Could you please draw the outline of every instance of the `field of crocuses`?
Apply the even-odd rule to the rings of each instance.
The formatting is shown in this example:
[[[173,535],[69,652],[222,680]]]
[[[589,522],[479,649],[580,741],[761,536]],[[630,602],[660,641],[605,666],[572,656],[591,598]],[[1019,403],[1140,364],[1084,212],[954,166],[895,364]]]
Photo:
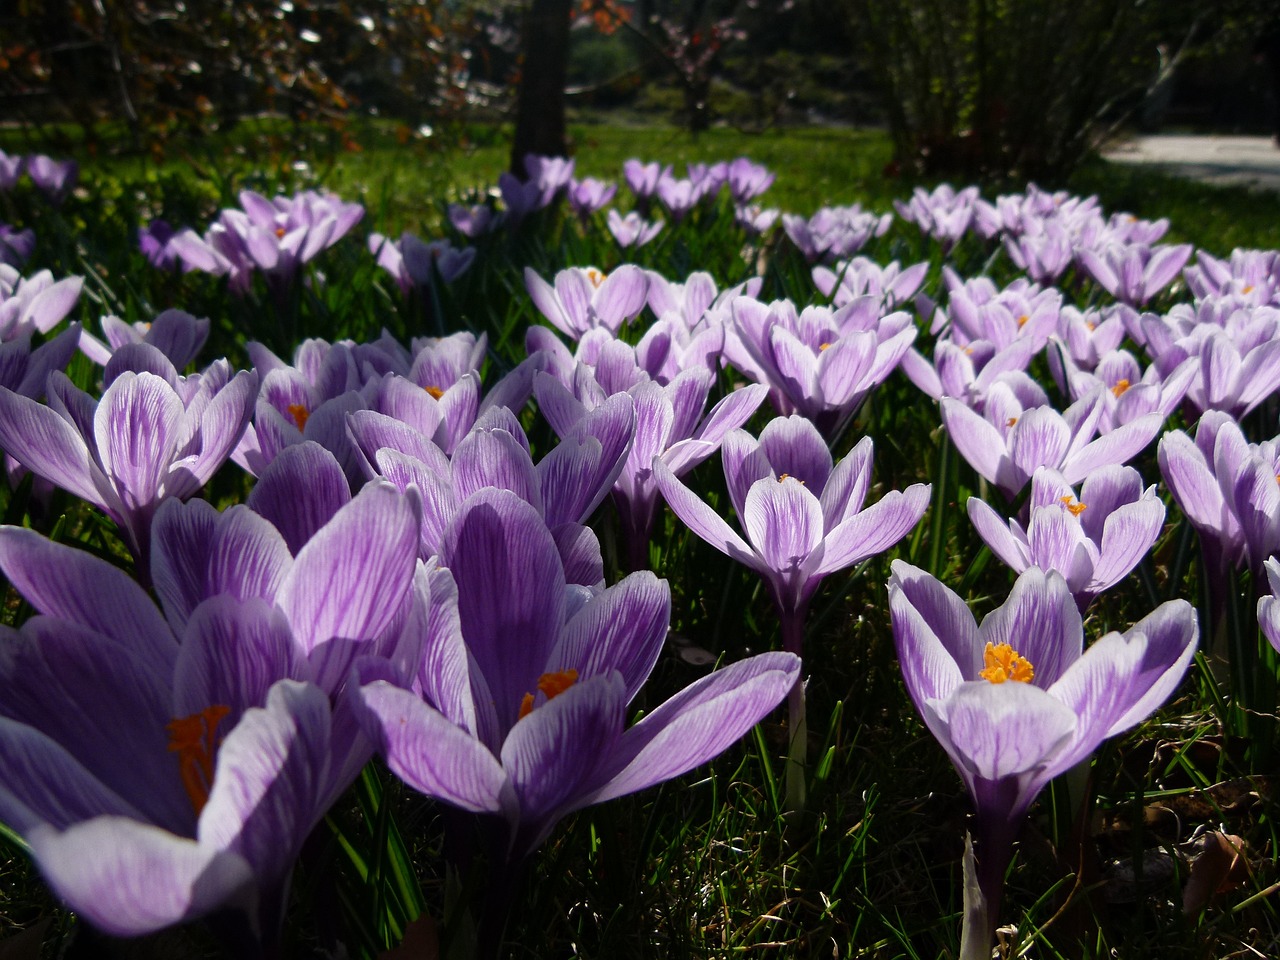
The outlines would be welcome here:
[[[96,234],[97,180],[47,156],[0,155],[0,440],[6,468],[0,567],[9,587],[0,642],[0,937],[19,956],[274,957],[993,957],[1268,957],[1280,952],[1276,891],[1277,660],[1280,655],[1280,252],[1198,249],[1165,240],[1169,227],[1067,192],[918,188],[884,210],[853,204],[790,212],[768,206],[774,173],[745,156],[676,170],[651,156],[629,160],[612,180],[575,176],[574,160],[544,157],[441,205],[438,236],[372,232],[364,204],[323,190],[235,192],[235,203],[192,223],[132,185],[127,244]]]

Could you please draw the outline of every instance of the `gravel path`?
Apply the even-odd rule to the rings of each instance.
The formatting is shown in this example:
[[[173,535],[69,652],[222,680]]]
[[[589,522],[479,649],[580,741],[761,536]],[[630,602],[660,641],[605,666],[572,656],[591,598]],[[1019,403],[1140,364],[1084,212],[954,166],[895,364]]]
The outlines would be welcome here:
[[[1280,191],[1280,150],[1270,138],[1259,136],[1239,136],[1163,134],[1137,137],[1121,142],[1104,152],[1105,157],[1113,162],[1158,165],[1173,173],[1217,185],[1242,185]]]

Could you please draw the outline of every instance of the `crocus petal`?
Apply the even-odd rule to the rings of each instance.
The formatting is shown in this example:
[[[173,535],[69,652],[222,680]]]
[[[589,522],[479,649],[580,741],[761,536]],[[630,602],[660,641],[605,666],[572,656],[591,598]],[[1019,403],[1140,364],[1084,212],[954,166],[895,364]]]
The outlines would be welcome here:
[[[119,511],[121,507],[106,479],[92,459],[83,436],[69,423],[49,407],[0,387],[0,448],[34,473],[102,509]],[[56,372],[50,379],[51,385],[59,382]]]
[[[1017,573],[1022,572],[1031,563],[1026,538],[1012,520],[1006,524],[988,504],[976,497],[970,497],[967,503],[968,516],[982,539],[998,558]]]
[[[825,549],[820,562],[810,573],[820,576],[853,565],[890,548],[908,534],[918,523],[929,503],[931,488],[929,484],[915,484],[904,491],[889,491],[880,501],[863,511],[843,521],[826,535]]]
[[[271,688],[265,707],[248,710],[219,746],[213,784],[198,823],[197,838],[203,843],[238,853],[253,865],[258,876],[273,885],[283,879],[315,821],[323,813],[326,795],[335,790],[327,780],[331,715],[328,695],[313,685],[282,679]]]
[[[1086,478],[1093,470],[1105,465],[1122,464],[1132,459],[1153,440],[1163,424],[1164,418],[1158,413],[1152,413],[1122,425],[1103,436],[1096,438],[1062,463],[1061,472],[1069,483],[1075,484]]]
[[[46,828],[33,831],[28,838],[32,852],[50,886],[70,907],[103,931],[116,936],[137,936],[210,913],[220,907],[239,907],[252,912],[256,892],[253,871],[243,857],[203,845],[152,826],[124,818],[111,816],[97,818],[61,831]]]
[[[514,725],[523,696],[533,691],[560,633],[564,620],[565,579],[554,540],[534,508],[508,491],[484,489],[469,497],[445,532],[441,545],[440,564],[450,569],[458,586],[459,610],[463,633],[480,673],[486,678],[503,731]],[[514,635],[521,638],[519,645],[509,642]]]
[[[824,490],[832,468],[832,457],[826,442],[812,422],[800,415],[773,419],[760,434],[759,444],[776,476],[786,474],[804,482],[816,498]]]
[[[284,448],[262,473],[246,500],[249,508],[269,521],[282,535],[290,553],[294,554],[352,498],[345,474],[333,454],[312,440]]]
[[[747,495],[743,523],[749,541],[767,565],[779,573],[798,568],[823,541],[822,511],[817,498],[797,479],[789,477],[779,481],[764,479],[756,482]]]
[[[1042,772],[1071,741],[1077,726],[1077,715],[1059,700],[1031,684],[1009,681],[999,684],[980,680],[963,684],[939,708],[947,724],[950,742],[954,750],[953,760],[973,777],[989,781]]]
[[[42,613],[82,625],[138,650],[158,664],[172,663],[177,650],[177,643],[160,613],[138,584],[116,567],[84,551],[50,541],[30,529],[0,526],[0,567],[17,590]]]
[[[750,546],[724,521],[722,517],[675,477],[660,459],[655,459],[653,466],[653,475],[664,499],[678,518],[700,538],[727,555],[750,566],[758,572],[768,575],[769,568]]]
[[[1006,601],[982,621],[978,639],[981,644],[1008,645],[1017,653],[1029,661],[1034,671],[1037,686],[1046,688],[1058,679],[1067,667],[1080,656],[1083,637],[1081,618],[1065,579],[1060,574],[1030,567],[1020,575]]]
[[[369,713],[365,724],[393,773],[415,790],[471,812],[501,813],[504,809],[503,793],[510,789],[505,772],[497,759],[482,742],[453,724],[441,713],[424,702],[415,694],[384,681],[376,681],[360,687],[357,696]]]
[[[170,386],[161,379],[149,373],[135,374],[129,372],[121,375],[104,393],[95,418],[95,435],[97,450],[104,471],[114,484],[128,510],[135,511],[151,507],[157,500],[160,484],[171,463],[184,410],[182,402]]]
[[[416,498],[404,496],[390,484],[370,483],[300,550],[278,593],[277,604],[285,611],[301,649],[310,653],[328,641],[335,639],[360,640],[377,636],[389,625],[411,581],[418,552],[420,506]]]
[[[614,771],[605,783],[588,796],[576,798],[576,808],[632,793],[688,772],[727,749],[780,703],[798,680],[801,660],[791,653],[773,652],[750,657],[714,672],[682,690],[624,733],[611,758]]]
[[[558,644],[547,663],[547,672],[577,669],[579,680],[615,671],[622,677],[625,687],[624,702],[630,702],[652,671],[666,637],[670,618],[670,590],[665,581],[644,570],[630,575],[617,584],[589,600],[565,625]]]
[[[1091,592],[1099,592],[1118,582],[1131,571],[1153,546],[1163,527],[1165,516],[1164,503],[1152,495],[1118,508],[1106,519],[1100,546],[1100,555],[1089,586]]]
[[[535,708],[515,725],[502,745],[501,760],[519,798],[522,844],[527,850],[540,843],[560,816],[578,806],[585,787],[590,786],[600,765],[608,761],[624,728],[624,683],[615,672],[577,682],[562,693]]]
[[[949,397],[943,397],[940,403],[941,417],[954,445],[978,474],[993,483],[998,483],[1010,470],[1004,439],[994,426],[962,402]]]

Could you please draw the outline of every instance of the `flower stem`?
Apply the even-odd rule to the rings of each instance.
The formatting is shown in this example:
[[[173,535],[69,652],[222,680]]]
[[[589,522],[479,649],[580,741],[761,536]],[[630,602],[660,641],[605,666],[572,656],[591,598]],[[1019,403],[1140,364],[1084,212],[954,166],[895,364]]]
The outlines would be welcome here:
[[[788,695],[788,721],[789,745],[786,766],[786,807],[789,812],[799,812],[805,808],[807,789],[807,728],[804,677],[799,676]],[[781,628],[784,651],[801,655],[807,604],[803,603],[795,610],[781,612]]]

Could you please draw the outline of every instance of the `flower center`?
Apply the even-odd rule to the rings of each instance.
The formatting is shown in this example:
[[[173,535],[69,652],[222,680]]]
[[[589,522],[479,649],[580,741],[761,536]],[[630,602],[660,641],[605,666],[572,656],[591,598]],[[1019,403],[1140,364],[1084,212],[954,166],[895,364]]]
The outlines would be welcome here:
[[[1006,422],[1006,427],[1012,428],[1017,422],[1018,418],[1017,417],[1010,417]]]
[[[425,386],[424,389],[430,396],[437,400],[438,400],[442,397],[444,392],[441,388],[434,386]]]
[[[231,711],[227,705],[214,705],[186,717],[173,719],[165,726],[169,736],[168,750],[177,753],[182,784],[198,817],[208,800],[214,776],[214,759],[222,738],[215,738],[217,725]]]
[[[306,424],[309,418],[309,412],[303,404],[291,404],[287,406],[287,411],[294,421],[300,431],[305,429]]]
[[[825,351],[831,347],[831,343],[827,342],[819,344],[818,348],[819,352]]]
[[[543,693],[547,700],[552,699],[562,693],[573,685],[579,677],[576,669],[571,668],[563,671],[551,672],[542,674],[537,683],[538,690]],[[522,699],[518,717],[522,719],[533,711],[535,697],[533,693],[526,693]]]
[[[586,276],[594,288],[598,289],[602,285],[605,280],[607,275],[602,271],[594,267],[590,267],[585,269]]]
[[[284,227],[276,227],[275,234],[278,239],[282,239],[285,235],[286,231]]]
[[[988,641],[984,651],[984,668],[978,675],[991,683],[999,684],[1011,679],[1015,681],[1026,683],[1033,679],[1034,671],[1030,662],[1015,652],[1009,644],[994,645]]]
[[[1023,314],[1018,317],[1017,323],[1019,328],[1022,328],[1028,322],[1030,318],[1028,314]]]
[[[1242,294],[1250,294],[1255,288],[1253,284],[1248,284],[1242,288]]]
[[[1126,378],[1121,378],[1110,390],[1117,399],[1130,388],[1130,381]]]
[[[1074,516],[1079,516],[1087,507],[1087,505],[1077,500],[1072,495],[1065,495],[1059,498],[1069,512]]]

